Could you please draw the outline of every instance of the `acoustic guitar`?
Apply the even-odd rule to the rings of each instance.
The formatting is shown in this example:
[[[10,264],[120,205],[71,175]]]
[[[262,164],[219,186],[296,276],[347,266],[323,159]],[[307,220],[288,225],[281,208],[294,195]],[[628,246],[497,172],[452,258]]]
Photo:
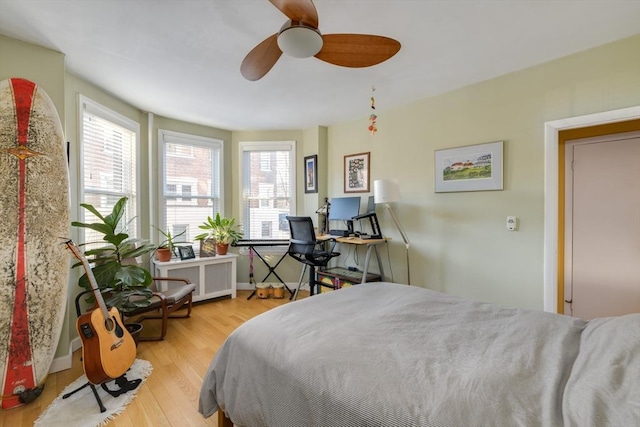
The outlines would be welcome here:
[[[83,351],[82,355],[84,371],[89,381],[94,384],[100,384],[120,377],[131,367],[136,357],[136,346],[134,340],[124,326],[117,307],[107,308],[89,264],[85,257],[70,239],[66,244],[75,257],[82,263],[98,306],[99,307],[78,317],[76,325],[82,344]]]

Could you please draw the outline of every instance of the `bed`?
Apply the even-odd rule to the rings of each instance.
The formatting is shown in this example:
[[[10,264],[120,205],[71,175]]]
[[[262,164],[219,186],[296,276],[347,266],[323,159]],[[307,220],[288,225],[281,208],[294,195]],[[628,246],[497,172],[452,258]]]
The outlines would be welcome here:
[[[640,426],[640,314],[585,321],[575,318],[537,311],[507,308],[471,301],[416,287],[387,283],[368,283],[308,298],[273,309],[250,320],[234,331],[216,354],[204,379],[200,394],[199,411],[207,418],[219,410],[220,426],[234,424],[245,427],[370,426]]]

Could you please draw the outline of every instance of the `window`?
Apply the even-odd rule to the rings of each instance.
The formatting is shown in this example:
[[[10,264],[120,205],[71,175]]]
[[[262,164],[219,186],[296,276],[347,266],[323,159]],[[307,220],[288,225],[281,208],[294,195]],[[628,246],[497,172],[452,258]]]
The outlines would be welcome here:
[[[271,153],[269,152],[263,152],[265,153],[260,153],[260,163],[261,171],[266,172],[271,171]]]
[[[265,238],[270,238],[272,234],[272,222],[270,221],[264,221],[262,224],[262,237]]]
[[[124,196],[129,197],[122,225],[132,237],[138,236],[138,221],[132,221],[137,215],[138,202],[137,197],[137,180],[138,172],[136,166],[137,153],[139,142],[139,124],[81,95],[79,99],[80,111],[81,189],[80,199],[82,203],[90,203],[102,214],[108,214],[119,199]],[[102,235],[90,229],[80,229],[84,236],[84,242],[101,242]],[[80,213],[82,222],[92,223],[98,220],[93,214],[83,208]]]
[[[181,236],[176,240],[180,241],[185,240],[187,239],[183,236],[188,236],[189,227],[190,229],[189,224],[173,224],[171,228],[172,237],[173,236]]]
[[[158,227],[170,232],[175,236],[186,229],[186,233],[178,238],[177,242],[185,241],[195,242],[194,237],[203,231],[198,227],[210,216],[215,217],[215,213],[222,212],[222,158],[223,142],[219,140],[163,130],[159,130],[161,164],[160,171],[160,183],[162,190],[159,202],[160,208],[160,223]]]
[[[185,201],[190,201],[191,199],[191,185],[182,185],[182,200]]]
[[[295,142],[240,142],[242,196],[241,203],[241,216],[240,221],[243,226],[244,239],[289,239],[289,227],[281,228],[281,217],[295,214]]]

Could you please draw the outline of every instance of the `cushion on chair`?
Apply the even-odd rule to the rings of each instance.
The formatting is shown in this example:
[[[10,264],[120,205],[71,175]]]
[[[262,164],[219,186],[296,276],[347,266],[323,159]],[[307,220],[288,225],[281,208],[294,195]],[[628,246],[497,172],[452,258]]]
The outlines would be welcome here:
[[[175,302],[180,300],[196,289],[196,285],[192,283],[186,285],[175,287],[161,293],[165,296],[167,306],[175,305]],[[133,316],[147,312],[155,309],[159,309],[163,306],[160,297],[154,294],[150,299],[150,305],[126,312],[128,317]],[[132,301],[145,299],[144,297],[138,296],[133,296],[129,298]]]
[[[167,304],[171,305],[180,300],[196,289],[196,285],[192,283],[186,285],[168,289],[168,290],[162,292],[165,296]]]

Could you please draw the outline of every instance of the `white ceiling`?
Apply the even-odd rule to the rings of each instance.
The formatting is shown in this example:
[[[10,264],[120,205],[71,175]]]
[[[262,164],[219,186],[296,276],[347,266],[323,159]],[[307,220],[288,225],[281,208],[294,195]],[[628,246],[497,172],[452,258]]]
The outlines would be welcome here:
[[[301,129],[369,117],[371,90],[374,86],[378,114],[389,108],[441,93],[623,38],[640,32],[640,0],[315,0],[322,33],[365,33],[389,36],[401,42],[402,48],[395,57],[374,67],[359,69],[343,68],[325,63],[314,58],[298,59],[283,56],[264,78],[255,82],[244,80],[239,70],[242,59],[255,45],[276,32],[286,20],[285,16],[266,0],[0,0],[0,34],[41,45],[64,53],[68,70],[142,110],[168,117],[230,130]]]

